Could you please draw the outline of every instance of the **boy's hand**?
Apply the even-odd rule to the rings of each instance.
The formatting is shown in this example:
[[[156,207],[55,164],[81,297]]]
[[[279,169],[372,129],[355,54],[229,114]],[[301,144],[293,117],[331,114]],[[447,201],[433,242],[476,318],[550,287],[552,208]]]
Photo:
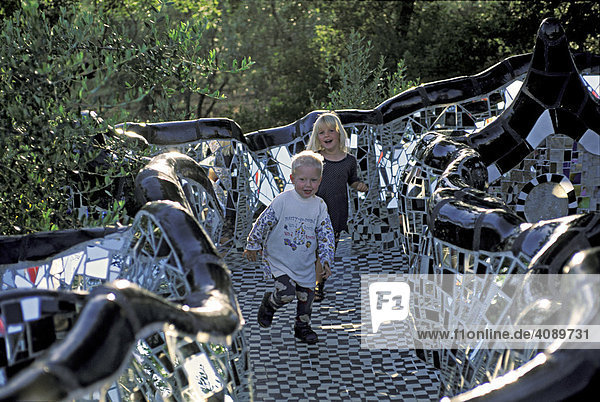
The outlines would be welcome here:
[[[243,256],[250,261],[257,261],[257,254],[262,253],[262,251],[260,250],[251,250],[245,249],[243,253]]]
[[[329,278],[332,274],[328,262],[326,262],[322,264],[322,270],[321,275],[322,273],[322,278],[325,279]]]

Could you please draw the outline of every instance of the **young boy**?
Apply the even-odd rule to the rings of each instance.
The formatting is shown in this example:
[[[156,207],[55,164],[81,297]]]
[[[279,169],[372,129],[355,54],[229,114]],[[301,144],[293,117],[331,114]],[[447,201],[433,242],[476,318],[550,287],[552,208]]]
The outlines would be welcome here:
[[[297,310],[294,328],[295,337],[309,344],[317,343],[318,339],[310,324],[314,295],[316,250],[322,263],[324,278],[331,275],[330,267],[334,259],[334,234],[325,202],[315,195],[321,181],[323,166],[323,156],[311,151],[303,151],[293,157],[291,180],[295,187],[278,195],[258,218],[249,234],[244,255],[249,261],[257,261],[257,253],[262,252],[262,266],[266,273],[275,279],[274,291],[265,293],[258,312],[258,322],[260,326],[267,327],[271,325],[275,311],[297,297]]]

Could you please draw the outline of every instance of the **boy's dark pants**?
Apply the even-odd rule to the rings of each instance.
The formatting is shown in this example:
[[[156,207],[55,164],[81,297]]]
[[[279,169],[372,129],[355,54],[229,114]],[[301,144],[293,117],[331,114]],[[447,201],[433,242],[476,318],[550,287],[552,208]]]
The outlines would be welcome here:
[[[310,320],[312,312],[312,305],[314,297],[314,289],[303,287],[297,284],[287,275],[283,275],[275,278],[275,288],[270,298],[270,303],[274,309],[278,309],[284,305],[290,303],[297,297],[296,326],[306,326],[310,325]]]

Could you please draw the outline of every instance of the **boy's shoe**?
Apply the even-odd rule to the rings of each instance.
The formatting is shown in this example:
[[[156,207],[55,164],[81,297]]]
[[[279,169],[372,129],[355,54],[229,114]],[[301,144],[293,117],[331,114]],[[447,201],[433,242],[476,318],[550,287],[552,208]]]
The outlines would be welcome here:
[[[300,325],[296,324],[294,327],[294,336],[300,340],[298,341],[310,344],[316,344],[318,341],[318,336],[311,328],[308,324]]]
[[[261,304],[258,311],[257,318],[258,322],[261,327],[266,328],[271,326],[275,310],[271,305],[269,299],[272,292],[266,292],[263,297]]]
[[[321,283],[317,283],[315,290],[315,294],[314,299],[315,302],[319,302],[323,300],[325,298],[324,287],[324,282],[319,282]]]

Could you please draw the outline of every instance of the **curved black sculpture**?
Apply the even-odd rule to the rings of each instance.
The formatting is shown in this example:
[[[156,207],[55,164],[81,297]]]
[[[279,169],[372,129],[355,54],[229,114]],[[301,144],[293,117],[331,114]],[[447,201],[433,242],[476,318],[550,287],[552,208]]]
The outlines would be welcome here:
[[[235,332],[239,323],[236,312],[232,307],[227,313],[213,312],[202,303],[205,296],[194,293],[181,306],[167,301],[126,281],[122,280],[95,289],[88,296],[78,295],[66,291],[20,290],[4,292],[0,298],[0,305],[7,305],[9,301],[25,298],[39,298],[45,303],[72,309],[78,304],[83,306],[75,324],[64,339],[50,347],[44,357],[36,360],[29,368],[23,370],[4,387],[0,388],[0,401],[60,400],[89,392],[117,379],[129,359],[137,340],[161,330],[165,325],[173,325],[177,331],[194,336],[198,333],[207,333],[223,337]]]
[[[497,253],[509,274],[529,272],[548,273],[561,273],[566,264],[579,252],[585,252],[600,246],[600,212],[595,211],[530,222],[504,201],[488,193],[488,184],[522,163],[548,135],[558,134],[566,136],[585,148],[591,155],[600,155],[600,102],[585,87],[569,52],[565,35],[557,20],[548,18],[541,24],[531,64],[521,90],[511,105],[489,125],[470,134],[452,134],[430,133],[424,136],[416,147],[412,157],[421,164],[409,168],[415,170],[426,168],[437,178],[430,181],[432,195],[426,199],[426,218],[430,239],[455,253],[456,261],[447,263],[436,260],[436,268],[444,272],[448,263],[459,273],[465,272],[466,254],[481,262],[467,268],[479,274],[500,274],[477,258],[481,252],[484,260]],[[579,377],[579,387],[593,387],[591,375],[597,373],[598,364],[588,362],[588,354],[571,351],[559,351],[549,360],[549,375],[560,376],[551,369],[557,361],[568,355],[570,369],[579,367],[591,376]],[[451,361],[456,356],[454,351],[443,351],[451,362],[441,372],[449,373],[449,381],[457,380],[457,376],[468,376],[466,368],[459,368],[459,360],[465,367],[470,364],[466,355]],[[535,377],[540,382],[530,381],[529,385],[552,395],[554,383]],[[553,180],[552,170],[540,174],[536,180]],[[541,366],[539,360],[525,363],[523,370],[529,365]],[[445,391],[461,389],[461,386],[450,384]],[[492,364],[497,357],[490,352],[487,364]],[[519,375],[521,368],[509,375]],[[569,200],[569,211],[574,211]],[[514,261],[506,264],[506,258]],[[471,375],[476,376],[471,366]],[[521,396],[517,391],[512,396]],[[563,381],[569,381],[567,374]]]
[[[482,72],[471,76],[460,77],[423,84],[390,98],[371,110],[337,110],[342,124],[363,123],[378,125],[385,124],[429,106],[450,104],[478,97],[496,89],[533,69],[538,70],[541,60],[529,53],[510,57]],[[592,106],[588,104],[584,113],[578,113],[571,102],[577,102],[576,96],[580,94],[583,105],[589,103],[589,94],[587,90],[576,89],[580,80],[576,69],[600,69],[600,56],[584,52],[572,55],[566,47],[561,55],[556,52],[549,56],[556,60],[566,56],[570,61],[568,70],[561,72],[574,88],[568,95],[562,95],[559,104],[561,108],[566,108],[567,114],[574,112],[587,121],[598,115],[598,111],[594,111]],[[286,145],[304,136],[311,131],[313,124],[323,111],[313,111],[297,121],[284,126],[252,132],[244,135],[251,150],[256,151],[279,145]],[[558,33],[552,33],[556,28],[557,20],[548,20],[543,29],[548,37],[543,43],[554,48]],[[568,45],[561,28],[562,35],[560,46]],[[553,71],[547,71],[542,76],[554,76]],[[476,137],[472,139],[472,145],[477,144],[480,140]],[[529,79],[534,83],[537,77]],[[558,65],[551,69],[561,69]],[[561,128],[568,123],[561,123]],[[544,72],[543,66],[540,72]],[[596,132],[598,127],[594,125]]]
[[[202,227],[189,211],[176,202],[168,200],[148,202],[141,210],[151,214],[156,221],[160,222],[161,228],[171,241],[173,252],[183,266],[184,274],[192,290],[185,303],[191,306],[201,306],[205,303],[212,304],[213,316],[225,320],[221,322],[211,322],[216,330],[231,327],[234,322],[237,324],[241,316],[238,309],[229,271],[214,245]]]
[[[561,133],[581,142],[593,152],[600,152],[600,132],[600,102],[587,91],[570,56],[563,30],[555,19],[547,19],[541,24],[530,70],[516,99],[503,114],[483,129],[470,135],[449,138],[443,135],[429,135],[423,139],[414,155],[426,165],[444,172],[440,176],[429,204],[428,222],[433,236],[469,250],[499,251],[511,249],[516,256],[524,248],[531,248],[529,231],[542,230],[539,226],[547,226],[559,230],[564,230],[563,225],[585,231],[586,235],[583,239],[570,234],[561,236],[560,246],[551,247],[563,249],[560,260],[552,252],[553,260],[542,259],[538,262],[546,266],[552,265],[554,273],[561,268],[574,253],[583,249],[600,245],[598,219],[594,214],[580,218],[565,217],[552,222],[538,224],[525,230],[521,225],[526,221],[502,201],[486,193],[487,183],[498,177],[489,177],[505,172],[520,162],[546,136],[553,133]],[[548,114],[553,124],[549,127],[544,125],[540,127],[537,122]],[[543,77],[557,85],[546,85]],[[567,247],[566,238],[570,239],[574,246]]]
[[[6,320],[3,325],[21,325],[26,317],[19,300],[38,298],[41,314],[37,321],[29,317],[27,327],[34,351],[48,350],[34,360],[26,357],[7,355],[3,341],[0,356],[9,378],[7,385],[0,388],[0,400],[55,400],[74,397],[88,391],[100,388],[117,377],[131,357],[131,350],[136,341],[173,324],[174,329],[202,341],[230,341],[231,336],[240,330],[241,312],[234,293],[229,271],[209,237],[188,209],[173,201],[147,202],[140,212],[152,217],[160,226],[141,236],[152,236],[156,244],[139,244],[144,239],[134,232],[130,247],[119,264],[128,263],[120,268],[123,277],[131,276],[128,266],[143,256],[138,252],[153,246],[159,248],[155,252],[170,264],[180,263],[182,270],[179,274],[190,289],[182,297],[166,299],[124,280],[99,286],[88,294],[66,291],[24,290],[20,289],[3,291],[0,297],[1,310]],[[69,248],[77,246],[76,240],[90,240],[90,236],[83,236],[89,231],[80,231],[81,236],[68,231],[37,236],[48,243],[48,247],[36,247],[26,254],[22,252],[4,264],[26,261],[36,264],[36,258],[45,259],[67,253]],[[31,240],[38,238],[31,236],[0,238],[0,246],[22,250],[26,247],[41,244]],[[64,339],[60,340],[54,335],[59,329],[54,323],[61,323]],[[91,234],[114,233],[118,230],[90,230]],[[157,229],[169,239],[168,243],[158,240]],[[147,276],[157,269],[151,265],[143,267]],[[126,235],[133,228],[119,228],[118,232]],[[66,314],[71,316],[54,320],[54,316]]]
[[[110,234],[118,232],[123,232],[127,228],[109,227],[102,227],[99,228],[71,229],[59,231],[34,233],[22,236],[0,236],[0,264],[14,264],[21,261],[32,261],[41,260],[59,254],[60,252],[80,243],[95,239],[100,239]]]
[[[497,378],[487,383],[452,398],[452,402],[477,401],[517,401],[540,400],[585,400],[598,393],[599,388],[596,379],[600,370],[600,349],[561,349],[555,346],[554,350],[548,350],[538,355],[512,373]],[[576,258],[572,258],[562,271],[565,275],[574,274],[595,274],[586,278],[597,276],[600,272],[600,248],[596,247],[582,252]],[[600,314],[597,309],[598,303],[598,283],[588,283],[580,283],[580,288],[570,290],[565,299],[572,300],[572,307],[580,306],[596,307],[594,316],[584,324],[595,325],[600,324]],[[508,380],[508,376],[517,377],[516,381]]]
[[[180,179],[184,177],[195,181],[205,189],[215,202],[217,198],[211,182],[204,168],[190,157],[177,152],[166,152],[158,155],[152,158],[148,164],[139,172],[135,179],[135,194],[137,202],[142,206],[150,201],[169,200],[177,202],[190,211],[192,211],[190,204]]]
[[[542,222],[526,222],[522,214],[510,208],[503,200],[488,193],[488,184],[518,164],[550,133],[563,134],[578,142],[594,155],[600,154],[600,109],[598,100],[585,89],[577,69],[592,67],[600,72],[600,56],[581,54],[571,56],[564,33],[556,20],[548,19],[541,25],[534,53],[511,57],[476,75],[428,83],[402,93],[371,110],[338,110],[343,124],[361,123],[378,126],[390,123],[430,106],[443,106],[480,97],[526,73],[527,77],[517,98],[493,123],[474,133],[456,132],[449,136],[437,133],[428,133],[415,148],[414,157],[440,173],[432,195],[427,201],[427,225],[433,237],[472,252],[507,252],[532,262],[531,267],[544,272],[561,272],[566,262],[579,250],[586,251],[600,243],[600,215],[596,212],[562,217]],[[190,197],[180,179],[185,176],[197,182],[215,199],[212,184],[205,171],[192,158],[173,152],[155,156],[136,178],[136,195],[143,213],[160,223],[152,232],[165,232],[172,243],[162,242],[154,257],[180,261],[192,290],[184,299],[166,301],[131,287],[116,288],[106,287],[89,295],[45,293],[47,299],[59,299],[71,306],[88,301],[79,318],[90,317],[92,311],[112,314],[109,321],[92,323],[129,341],[160,323],[174,323],[181,331],[204,331],[222,337],[238,328],[240,316],[227,271],[212,242],[194,217]],[[75,344],[70,331],[63,342],[49,341],[41,347],[52,350],[48,358],[39,360],[16,381],[4,389],[6,397],[28,396],[54,386],[57,393],[100,384],[110,380],[109,370],[120,368],[130,344],[112,345],[117,353],[101,355],[101,351],[85,346],[94,333],[82,325],[72,329],[86,342]],[[296,153],[321,111],[314,111],[292,124],[242,135],[240,127],[230,119],[204,119],[182,122],[152,123],[126,123],[115,127],[115,131],[146,144],[165,146],[208,140],[235,140],[255,154],[282,144]],[[79,242],[73,233],[55,233],[0,239],[0,264],[46,259]],[[587,371],[579,379],[583,388],[597,367],[586,355],[558,350],[547,362],[567,356],[572,368],[581,367]],[[106,357],[108,370],[90,368],[69,350],[84,346],[83,354],[93,362]],[[121,228],[73,232],[87,240],[129,229]],[[202,314],[202,306],[213,304],[219,306],[212,314]],[[550,364],[544,367],[558,379],[561,373]],[[545,380],[542,385],[550,395],[552,384]],[[136,311],[141,305],[157,311]],[[16,298],[25,297],[26,293],[10,293]],[[273,168],[271,155],[265,169]],[[239,162],[234,168],[241,170],[245,165]]]
[[[199,140],[231,138],[245,144],[245,139],[239,126],[236,122],[230,119],[222,118],[204,118],[191,121],[179,121],[159,123],[135,123],[129,122],[116,125],[114,128],[115,133],[126,135],[134,138],[139,136],[145,139],[148,143],[156,145],[172,145],[185,143]]]
[[[538,258],[538,263],[554,273],[558,272],[571,256],[578,251],[599,245],[600,219],[598,213],[591,213],[581,216],[569,216],[531,225],[524,225],[526,221],[506,205],[504,201],[488,194],[485,190],[487,185],[485,165],[477,152],[465,145],[454,141],[443,135],[429,135],[423,140],[416,156],[424,161],[425,165],[443,171],[438,180],[436,188],[429,202],[428,222],[430,231],[434,237],[451,243],[459,247],[475,251],[480,250],[491,252],[509,250],[516,256],[523,252],[531,258],[537,253],[554,232],[562,234],[545,253],[553,257]],[[560,260],[554,250],[561,249]],[[542,236],[531,234],[544,232]]]
[[[540,26],[535,47],[529,68],[521,90],[512,104],[493,122],[478,132],[466,135],[457,141],[464,141],[481,155],[482,161],[486,164],[490,182],[509,170],[523,160],[548,134],[555,133],[565,134],[582,145],[590,152],[596,155],[600,154],[600,103],[585,87],[569,50],[567,38],[557,19],[546,19]]]

